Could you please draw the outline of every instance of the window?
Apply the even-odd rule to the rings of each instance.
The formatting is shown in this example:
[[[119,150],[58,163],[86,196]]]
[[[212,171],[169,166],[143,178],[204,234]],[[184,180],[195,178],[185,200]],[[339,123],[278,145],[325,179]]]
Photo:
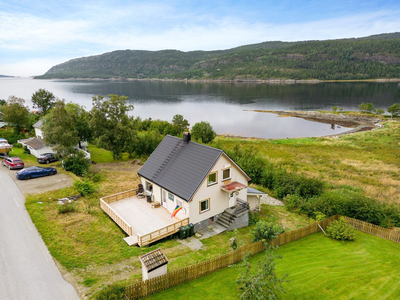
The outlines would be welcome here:
[[[230,171],[231,170],[229,167],[228,169],[224,169],[222,173],[223,173],[223,179],[221,180],[226,180],[231,178]]]
[[[169,200],[174,201],[174,195],[170,193],[168,193],[168,196]]]
[[[150,182],[146,181],[145,184],[145,189],[148,191],[152,192],[153,190],[153,186]]]
[[[206,199],[204,200],[199,202],[200,206],[200,213],[203,213],[210,210],[209,200],[211,199]]]
[[[176,205],[177,205],[183,208],[183,205],[182,201],[181,201],[177,199],[176,201]]]
[[[214,173],[210,173],[208,176],[208,186],[212,185],[217,183],[217,172],[212,172]]]

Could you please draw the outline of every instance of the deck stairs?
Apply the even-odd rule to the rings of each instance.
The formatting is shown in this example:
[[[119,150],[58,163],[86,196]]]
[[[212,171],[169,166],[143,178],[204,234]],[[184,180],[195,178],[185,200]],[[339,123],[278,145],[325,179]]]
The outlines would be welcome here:
[[[245,213],[248,213],[250,209],[249,204],[243,200],[237,199],[237,204],[234,206],[225,210],[216,222],[218,224],[224,227],[228,230],[230,230],[231,225],[235,222],[236,219]]]

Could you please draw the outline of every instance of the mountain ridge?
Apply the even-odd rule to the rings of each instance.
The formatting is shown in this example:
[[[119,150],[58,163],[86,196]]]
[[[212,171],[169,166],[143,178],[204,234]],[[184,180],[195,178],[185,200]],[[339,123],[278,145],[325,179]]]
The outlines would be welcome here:
[[[37,79],[94,78],[110,79],[115,78],[126,78],[141,79],[146,78],[175,79],[229,79],[245,78],[268,79],[274,78],[293,79],[315,79],[326,80],[349,79],[400,78],[400,32],[373,35],[367,37],[344,39],[313,41],[300,41],[292,42],[272,41],[240,46],[231,49],[207,51],[198,50],[194,51],[166,50],[151,51],[147,50],[118,50],[98,55],[76,58],[52,67],[43,75],[34,77]]]

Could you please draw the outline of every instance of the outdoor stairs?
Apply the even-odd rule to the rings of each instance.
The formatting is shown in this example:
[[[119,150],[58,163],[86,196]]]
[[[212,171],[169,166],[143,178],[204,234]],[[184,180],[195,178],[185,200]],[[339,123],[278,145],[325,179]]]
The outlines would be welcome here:
[[[241,216],[245,213],[248,213],[250,208],[248,203],[242,200],[238,199],[237,200],[237,204],[234,206],[225,210],[216,222],[218,224],[224,227],[228,230],[230,230],[231,225],[235,222],[235,220]]]

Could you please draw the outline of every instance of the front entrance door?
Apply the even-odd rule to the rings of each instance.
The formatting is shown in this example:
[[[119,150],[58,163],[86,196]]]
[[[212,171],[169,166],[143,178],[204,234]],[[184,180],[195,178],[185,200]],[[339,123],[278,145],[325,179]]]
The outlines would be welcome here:
[[[165,208],[167,208],[167,194],[166,190],[163,189],[162,192],[162,206]]]
[[[230,193],[229,196],[229,207],[233,207],[235,204],[235,195],[234,193]]]

